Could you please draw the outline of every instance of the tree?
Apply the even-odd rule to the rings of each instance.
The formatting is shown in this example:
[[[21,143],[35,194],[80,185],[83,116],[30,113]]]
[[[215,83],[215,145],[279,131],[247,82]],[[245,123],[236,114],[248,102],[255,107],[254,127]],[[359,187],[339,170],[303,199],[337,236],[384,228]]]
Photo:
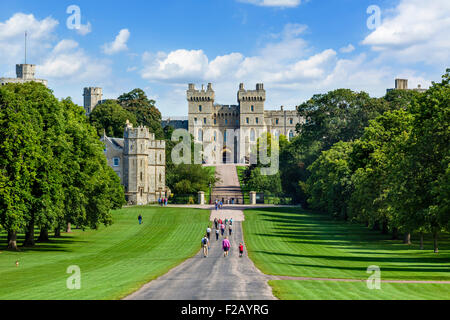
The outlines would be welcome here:
[[[162,129],[161,122],[162,117],[160,111],[156,108],[154,100],[148,99],[144,91],[140,89],[135,89],[130,92],[122,94],[117,100],[120,105],[125,109],[135,115],[136,119],[138,125],[143,125],[148,127],[151,132],[155,133],[157,139],[164,139],[164,133]]]
[[[124,130],[126,121],[129,120],[133,125],[137,125],[136,116],[132,113],[126,110],[114,100],[107,100],[107,101],[97,106],[89,116],[89,122],[96,128],[98,136],[102,136],[105,131],[107,136],[121,138],[123,137]]]
[[[307,169],[312,173],[307,182],[307,190],[309,197],[308,201],[313,209],[317,209],[323,212],[326,212],[334,217],[346,220],[348,215],[347,211],[348,205],[347,203],[350,197],[353,187],[351,179],[352,174],[349,163],[350,155],[352,151],[353,143],[349,142],[337,142],[331,149],[322,152],[321,156]]]
[[[17,250],[17,232],[25,232],[25,245],[30,246],[34,245],[34,227],[40,227],[39,241],[48,241],[48,231],[53,228],[57,236],[63,224],[75,220],[81,226],[88,225],[95,228],[100,223],[111,224],[110,209],[116,208],[124,204],[124,194],[118,178],[108,166],[103,152],[104,146],[99,140],[94,128],[88,124],[82,108],[73,104],[69,99],[58,101],[44,85],[36,83],[10,84],[0,87],[0,134],[2,138],[0,142],[0,224],[8,231],[8,247]]]

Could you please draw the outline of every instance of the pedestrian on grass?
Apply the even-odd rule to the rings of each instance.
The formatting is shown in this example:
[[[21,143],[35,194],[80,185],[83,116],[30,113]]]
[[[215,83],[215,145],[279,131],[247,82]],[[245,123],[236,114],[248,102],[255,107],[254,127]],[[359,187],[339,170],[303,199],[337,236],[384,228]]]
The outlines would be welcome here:
[[[142,224],[142,221],[143,219],[140,213],[138,217],[139,224]]]

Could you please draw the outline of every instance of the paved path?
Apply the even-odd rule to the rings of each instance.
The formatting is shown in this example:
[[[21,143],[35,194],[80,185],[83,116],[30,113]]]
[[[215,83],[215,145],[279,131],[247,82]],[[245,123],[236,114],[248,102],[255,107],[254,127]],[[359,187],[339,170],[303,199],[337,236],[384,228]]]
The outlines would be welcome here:
[[[208,257],[204,258],[201,251],[194,257],[187,260],[159,278],[143,286],[140,290],[124,299],[129,300],[268,300],[275,299],[267,282],[268,278],[259,271],[247,256],[239,258],[238,246],[243,240],[241,221],[244,216],[242,211],[230,210],[220,210],[220,215],[223,219],[233,217],[233,233],[230,239],[232,246],[229,256],[225,258],[221,248],[222,236],[216,242],[214,231],[211,240],[211,249]],[[212,221],[216,212],[212,211]]]
[[[243,195],[241,190],[236,168],[236,165],[230,164],[225,164],[216,166],[216,175],[220,180],[215,186],[212,191],[212,201],[216,200],[214,199],[223,200],[225,204],[227,203],[231,203],[231,199],[235,199],[235,202],[243,203]]]

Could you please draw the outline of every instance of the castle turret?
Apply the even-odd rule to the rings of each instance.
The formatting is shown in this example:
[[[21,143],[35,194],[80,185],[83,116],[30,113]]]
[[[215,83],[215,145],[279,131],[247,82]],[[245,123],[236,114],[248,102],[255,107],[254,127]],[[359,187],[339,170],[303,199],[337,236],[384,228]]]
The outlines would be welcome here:
[[[212,83],[208,83],[206,91],[203,85],[201,90],[197,90],[194,84],[189,84],[187,92],[188,108],[189,121],[188,125],[190,133],[197,139],[203,140],[203,135],[198,133],[198,129],[195,129],[200,127],[205,129],[209,127],[213,124],[213,114],[215,97],[215,93],[212,87]]]
[[[86,87],[88,88],[84,88],[84,95],[83,93],[84,99],[84,108],[86,112],[86,115],[90,115],[94,109],[102,100],[102,88],[96,87]]]

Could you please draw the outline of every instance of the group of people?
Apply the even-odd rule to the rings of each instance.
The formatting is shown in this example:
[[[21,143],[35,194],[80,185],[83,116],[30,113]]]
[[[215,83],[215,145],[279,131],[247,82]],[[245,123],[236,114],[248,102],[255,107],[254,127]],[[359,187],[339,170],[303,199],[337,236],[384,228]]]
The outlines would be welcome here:
[[[231,248],[231,244],[229,239],[229,235],[231,238],[233,227],[233,218],[224,220],[215,218],[214,220],[214,224],[216,239],[218,242],[220,233],[223,238],[222,243],[222,248],[224,252],[224,257],[227,257],[229,252]],[[209,225],[206,230],[206,234],[202,239],[203,254],[205,258],[207,257],[209,252],[210,246],[211,236],[212,230]],[[244,246],[243,248],[243,243],[239,243],[239,257],[243,257]],[[228,226],[228,236],[226,236],[226,230]]]
[[[158,204],[161,206],[167,206],[168,204],[168,198],[158,198]]]

